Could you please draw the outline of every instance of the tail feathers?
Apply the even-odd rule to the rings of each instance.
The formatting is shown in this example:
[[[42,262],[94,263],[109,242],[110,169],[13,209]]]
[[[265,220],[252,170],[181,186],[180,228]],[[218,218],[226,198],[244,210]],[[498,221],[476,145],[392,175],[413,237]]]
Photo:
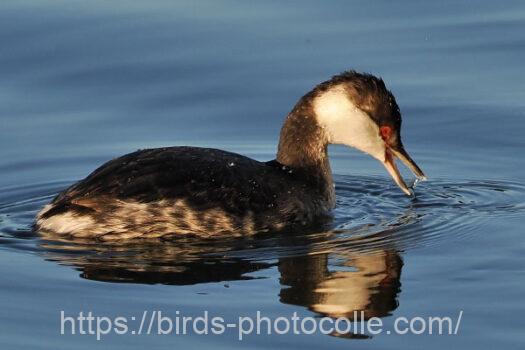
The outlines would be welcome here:
[[[55,203],[47,205],[39,212],[35,225],[37,230],[42,231],[51,231],[61,234],[65,234],[82,231],[92,226],[94,222],[93,217],[87,214],[95,212],[93,209],[73,203],[65,202]]]

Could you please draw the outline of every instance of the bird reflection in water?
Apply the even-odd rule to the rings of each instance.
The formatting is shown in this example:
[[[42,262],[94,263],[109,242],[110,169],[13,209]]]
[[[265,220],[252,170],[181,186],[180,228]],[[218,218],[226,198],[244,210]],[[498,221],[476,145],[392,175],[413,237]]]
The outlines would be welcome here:
[[[330,270],[329,259],[329,254],[308,255],[300,257],[284,258],[279,261],[280,280],[283,287],[280,292],[280,301],[284,303],[303,306],[320,315],[335,318],[343,317],[351,321],[360,322],[376,317],[388,316],[398,305],[397,299],[401,284],[400,277],[403,264],[401,256],[394,250],[378,250],[370,252],[350,253],[338,268]],[[358,333],[343,333],[332,332],[333,336],[352,338],[367,338],[367,335]]]
[[[74,267],[81,272],[80,276],[86,279],[109,282],[180,285],[253,279],[250,273],[277,266],[280,276],[281,289],[279,293],[279,302],[302,306],[320,315],[334,318],[345,317],[353,321],[357,311],[360,321],[389,315],[398,305],[397,300],[400,289],[400,277],[403,264],[402,259],[392,242],[378,247],[363,249],[362,240],[351,238],[341,250],[341,241],[338,239],[338,248],[330,249],[330,238],[334,233],[329,233],[257,240],[251,239],[242,243],[237,239],[228,243],[185,240],[152,244],[120,245],[97,245],[87,242],[55,241],[48,237],[40,243],[45,253],[46,259]],[[276,264],[274,255],[269,258],[253,252],[266,251],[265,247],[278,250]],[[332,334],[336,336],[353,338],[364,336],[355,334]],[[395,233],[385,231],[377,234],[391,237]]]

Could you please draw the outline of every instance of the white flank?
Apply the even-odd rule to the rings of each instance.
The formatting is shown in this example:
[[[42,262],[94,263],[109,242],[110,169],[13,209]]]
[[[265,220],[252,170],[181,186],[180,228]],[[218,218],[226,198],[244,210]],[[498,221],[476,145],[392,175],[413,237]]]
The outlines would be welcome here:
[[[45,219],[39,218],[36,223],[43,229],[52,231],[61,234],[66,234],[70,233],[84,230],[88,229],[93,226],[94,222],[91,218],[87,216],[83,216],[75,215],[67,211],[66,213],[54,215]]]

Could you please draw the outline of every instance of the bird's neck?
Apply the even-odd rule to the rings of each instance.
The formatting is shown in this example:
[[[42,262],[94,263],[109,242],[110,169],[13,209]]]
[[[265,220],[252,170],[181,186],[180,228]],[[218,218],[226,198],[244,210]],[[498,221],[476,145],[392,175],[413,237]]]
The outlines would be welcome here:
[[[297,169],[307,175],[309,181],[319,189],[332,208],[335,202],[335,196],[332,175],[327,151],[328,139],[323,128],[318,124],[315,116],[312,111],[308,106],[298,104],[287,117],[281,131],[276,160],[281,164]]]

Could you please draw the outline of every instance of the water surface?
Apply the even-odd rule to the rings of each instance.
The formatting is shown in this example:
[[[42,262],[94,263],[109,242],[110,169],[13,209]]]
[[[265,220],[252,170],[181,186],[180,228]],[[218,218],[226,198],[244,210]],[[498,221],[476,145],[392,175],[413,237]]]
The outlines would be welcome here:
[[[0,188],[0,345],[4,348],[172,348],[176,346],[227,348],[237,347],[372,348],[522,348],[525,281],[523,222],[525,205],[523,141],[525,102],[522,64],[525,60],[525,7],[521,1],[489,2],[334,2],[329,5],[311,1],[282,4],[277,2],[243,3],[224,1],[194,2],[4,1],[0,7]],[[57,193],[110,158],[141,148],[188,144],[226,149],[262,160],[273,159],[281,122],[298,98],[317,83],[349,67],[383,76],[395,95],[403,115],[403,143],[430,178],[416,187],[417,198],[407,198],[395,186],[379,163],[368,157],[343,147],[330,147],[332,167],[336,175],[337,207],[332,225],[321,232],[291,232],[287,235],[213,241],[179,240],[161,243],[103,245],[91,242],[73,242],[39,236],[30,229],[36,212]],[[458,335],[378,335],[361,339],[322,335],[259,335],[237,341],[236,331],[214,336],[107,335],[101,342],[90,336],[59,335],[60,309],[72,315],[82,310],[110,316],[141,315],[145,309],[199,316],[204,310],[232,319],[260,311],[269,317],[290,316],[294,311],[303,316],[350,316],[355,309],[382,318],[388,329],[397,316],[456,316],[460,310],[465,311]]]

